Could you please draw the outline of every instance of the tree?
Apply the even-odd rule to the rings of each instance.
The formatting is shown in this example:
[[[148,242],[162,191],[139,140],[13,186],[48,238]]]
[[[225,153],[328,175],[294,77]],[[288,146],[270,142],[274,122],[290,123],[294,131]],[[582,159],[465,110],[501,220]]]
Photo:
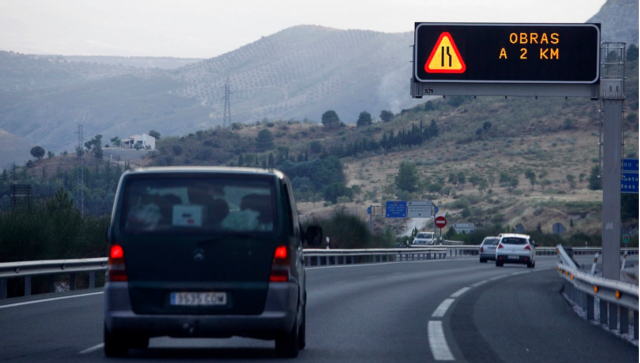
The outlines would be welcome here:
[[[344,185],[342,182],[334,182],[327,187],[324,194],[325,200],[330,201],[333,203],[336,203],[338,198],[344,196],[351,198],[353,194],[352,190]]]
[[[161,135],[158,131],[154,130],[150,130],[148,134],[148,135],[153,137],[158,140],[159,140]]]
[[[576,187],[576,178],[573,174],[569,174],[565,176],[567,177],[566,178],[570,185],[570,186],[572,189]]]
[[[370,125],[373,123],[372,119],[371,114],[366,111],[362,111],[364,112],[361,112],[357,121],[357,127],[365,127]]]
[[[602,188],[602,180],[600,176],[600,169],[599,165],[595,165],[591,170],[590,177],[589,175],[588,182],[588,188],[591,190],[601,190]]]
[[[435,120],[432,119],[432,120],[429,127],[429,133],[431,136],[432,137],[437,137],[439,134],[439,129],[435,121]]]
[[[312,141],[309,145],[309,151],[314,154],[321,153],[322,151],[322,145],[319,141],[315,140],[316,141]]]
[[[256,140],[256,145],[258,150],[260,151],[264,151],[272,149],[274,146],[274,138],[272,133],[267,129],[264,129],[259,132],[257,137]]]
[[[55,155],[52,151],[48,151],[47,154],[49,159],[53,158]]]
[[[529,179],[530,182],[532,187],[532,191],[534,188],[534,186],[536,182],[536,173],[529,169],[527,169],[524,174],[527,179]]]
[[[330,129],[331,128],[338,127],[340,124],[340,120],[337,114],[334,110],[330,110],[325,112],[322,116],[322,122],[325,127]]]
[[[114,145],[118,147],[122,146],[121,145],[121,139],[117,136],[114,137],[109,140],[112,142],[113,146]]]
[[[415,164],[403,161],[400,165],[399,172],[395,178],[396,184],[399,190],[410,192],[415,192],[418,190],[419,178],[417,168]]]
[[[36,146],[32,148],[31,148],[30,152],[32,156],[38,159],[39,160],[43,159],[42,158],[45,154],[45,150],[40,146]]]
[[[626,57],[627,61],[631,61],[636,60],[639,58],[639,48],[634,44],[630,44],[627,50]]]
[[[483,129],[485,132],[490,130],[490,129],[492,126],[491,122],[487,121],[483,123]]]
[[[394,118],[394,114],[390,111],[386,110],[382,110],[380,114],[380,119],[384,122],[389,122]]]

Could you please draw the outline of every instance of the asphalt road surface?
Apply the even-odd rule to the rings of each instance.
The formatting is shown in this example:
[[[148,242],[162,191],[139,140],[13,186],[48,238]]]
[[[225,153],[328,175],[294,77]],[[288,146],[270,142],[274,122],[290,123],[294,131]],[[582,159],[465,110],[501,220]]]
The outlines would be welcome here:
[[[509,363],[514,362],[638,362],[638,347],[577,316],[560,294],[561,282],[555,269],[557,258],[539,256],[535,270],[521,265],[508,265],[499,269],[492,263],[480,264],[476,258],[468,258],[347,266],[308,268],[307,347],[296,360],[303,362],[437,362],[441,361]],[[103,301],[101,290],[82,291],[70,296],[57,294],[3,301],[0,306],[0,361],[14,362],[135,361],[145,362],[156,361],[188,362],[206,360],[232,362],[281,361],[274,355],[273,342],[241,338],[221,339],[187,339],[153,338],[147,350],[132,350],[125,359],[106,359],[102,351]]]

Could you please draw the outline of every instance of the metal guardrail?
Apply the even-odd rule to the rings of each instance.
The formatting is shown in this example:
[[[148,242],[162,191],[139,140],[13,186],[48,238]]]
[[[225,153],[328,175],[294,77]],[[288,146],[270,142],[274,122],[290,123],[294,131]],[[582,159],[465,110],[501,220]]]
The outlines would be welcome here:
[[[628,334],[630,329],[629,311],[633,311],[633,338],[637,340],[639,336],[638,309],[638,286],[628,283],[591,275],[578,269],[570,258],[567,263],[563,257],[556,267],[564,282],[564,291],[567,298],[586,312],[586,319],[591,321],[596,319],[596,307],[599,307],[599,323],[613,331],[617,331],[621,334]],[[559,256],[568,255],[562,246],[558,245]],[[634,249],[626,249],[628,254],[638,254],[638,248]]]
[[[53,277],[57,274],[70,274],[70,279],[69,283],[71,291],[76,289],[76,273],[83,272],[89,272],[89,288],[95,287],[95,272],[106,270],[107,262],[108,258],[91,258],[89,259],[75,259],[55,260],[33,261],[4,263],[0,263],[0,299],[7,299],[7,287],[9,278],[24,277],[24,295],[27,296],[31,295],[31,277],[39,275],[49,275],[48,291],[53,293],[55,289]]]
[[[383,249],[305,249],[305,261],[307,266],[335,265],[340,264],[369,263],[401,261],[412,261],[453,257],[465,257],[478,255],[479,245],[433,245],[425,248],[418,247]],[[48,292],[55,292],[54,276],[60,274],[69,274],[69,290],[76,290],[76,273],[89,273],[89,280],[88,287],[93,288],[96,284],[96,272],[105,271],[107,264],[107,258],[92,258],[87,259],[32,261],[4,263],[0,263],[0,299],[7,299],[7,293],[8,279],[19,278],[24,278],[24,296],[31,295],[32,289],[31,276],[49,275]],[[554,247],[536,247],[536,255],[555,255],[558,250]],[[572,249],[574,254],[594,254],[602,249],[595,247],[587,248],[581,247]],[[631,249],[621,249],[631,255],[638,255],[638,248]]]

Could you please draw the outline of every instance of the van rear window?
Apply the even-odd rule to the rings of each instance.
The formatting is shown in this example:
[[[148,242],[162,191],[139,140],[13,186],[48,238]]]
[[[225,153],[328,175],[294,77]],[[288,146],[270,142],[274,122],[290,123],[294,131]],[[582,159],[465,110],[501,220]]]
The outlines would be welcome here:
[[[201,232],[205,233],[218,232],[275,232],[276,226],[275,188],[272,180],[261,178],[189,175],[176,174],[172,175],[137,176],[128,178],[124,190],[120,223],[122,229],[125,233],[182,232]]]

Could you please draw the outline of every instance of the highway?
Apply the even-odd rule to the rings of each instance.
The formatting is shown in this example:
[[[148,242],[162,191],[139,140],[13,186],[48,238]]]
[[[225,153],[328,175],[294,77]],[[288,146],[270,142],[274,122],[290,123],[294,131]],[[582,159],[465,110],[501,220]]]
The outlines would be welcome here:
[[[512,264],[499,269],[492,263],[480,264],[476,258],[467,258],[346,266],[308,268],[307,347],[296,360],[303,362],[434,362],[445,361],[468,362],[638,362],[638,347],[577,316],[560,294],[561,284],[555,269],[557,257],[538,257],[535,270]],[[60,294],[7,300],[0,304],[0,362],[72,362],[119,361],[105,358],[101,348],[102,338],[103,296],[100,289],[76,292],[74,296]],[[239,338],[225,339],[187,339],[153,338],[148,350],[133,350],[126,359],[140,362],[161,361],[183,362],[207,359],[223,362],[279,361],[273,352],[273,342]]]

